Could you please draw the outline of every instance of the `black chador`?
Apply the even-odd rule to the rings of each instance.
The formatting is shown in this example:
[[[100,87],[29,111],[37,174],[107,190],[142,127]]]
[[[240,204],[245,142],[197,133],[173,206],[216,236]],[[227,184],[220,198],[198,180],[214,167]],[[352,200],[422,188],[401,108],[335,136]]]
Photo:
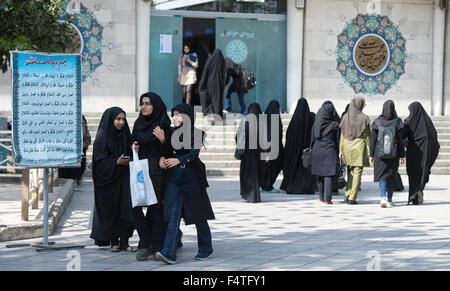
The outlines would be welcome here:
[[[274,191],[273,186],[279,174],[283,168],[284,156],[284,147],[282,143],[283,135],[283,127],[280,115],[280,105],[278,101],[272,100],[268,105],[265,113],[267,116],[267,136],[270,143],[277,142],[272,140],[271,131],[271,121],[273,115],[278,116],[279,122],[279,135],[278,144],[279,152],[277,158],[273,160],[269,160],[268,162],[264,161],[263,164],[261,184],[261,188],[265,191]],[[263,152],[270,152],[270,149],[268,149]]]
[[[419,204],[423,202],[423,191],[429,180],[429,176],[431,172],[431,168],[438,157],[440,147],[437,136],[436,130],[430,118],[422,106],[419,102],[413,102],[408,108],[410,112],[409,117],[404,122],[404,136],[407,142],[406,149],[406,165],[409,182],[409,199],[408,203]]]
[[[263,113],[258,103],[252,103],[248,109],[247,116],[248,122],[244,119],[242,120],[237,133],[236,140],[242,133],[243,130],[245,134],[245,151],[241,157],[240,170],[240,193],[242,198],[249,202],[256,203],[261,201],[260,191],[262,172],[261,149],[259,141],[259,115]],[[249,142],[251,137],[253,142]],[[252,114],[255,118],[251,118]]]
[[[95,204],[93,218],[92,231],[90,237],[95,240],[95,243],[100,246],[117,245],[119,237],[120,239],[120,248],[125,250],[128,246],[128,238],[132,236],[133,230],[131,211],[130,181],[129,178],[129,167],[117,165],[118,158],[122,155],[131,156],[131,145],[132,141],[129,127],[127,121],[121,130],[117,130],[114,126],[114,121],[120,113],[125,113],[121,108],[113,107],[108,109],[103,113],[97,133],[93,148],[93,167],[92,174],[94,186]]]
[[[311,173],[311,169],[303,167],[302,157],[304,149],[310,146],[311,136],[311,132],[314,121],[314,115],[311,114],[308,104],[305,98],[301,98],[298,102],[293,116],[287,130],[283,172],[284,177],[280,188],[290,194],[314,194],[315,179],[313,177]]]
[[[223,98],[225,86],[225,79],[226,69],[225,60],[221,50],[215,49],[212,55],[208,59],[205,65],[200,82],[198,87],[203,115],[216,114],[222,116],[223,112]]]

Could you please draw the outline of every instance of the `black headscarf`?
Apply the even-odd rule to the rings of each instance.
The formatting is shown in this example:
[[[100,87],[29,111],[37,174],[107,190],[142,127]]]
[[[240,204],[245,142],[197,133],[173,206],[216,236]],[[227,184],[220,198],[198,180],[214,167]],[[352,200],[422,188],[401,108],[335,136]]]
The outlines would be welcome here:
[[[202,111],[204,115],[215,114],[222,116],[223,112],[223,98],[225,86],[225,82],[226,66],[224,57],[220,49],[215,49],[213,53],[206,62],[198,88],[202,107]]]
[[[111,107],[104,112],[101,119],[93,147],[93,163],[97,162],[111,155],[116,158],[120,157],[122,154],[130,156],[132,139],[127,121],[126,120],[123,128],[119,131],[114,126],[114,121],[119,114],[123,112],[125,114],[124,110],[118,107]]]
[[[196,149],[200,149],[204,143],[205,133],[205,132],[197,128],[195,128],[195,114],[194,109],[191,105],[184,103],[180,104],[179,104],[172,109],[171,114],[173,118],[174,114],[174,110],[189,117],[190,121],[191,131],[191,147]],[[180,141],[182,144],[183,140],[183,135],[181,135],[180,137]],[[183,123],[188,122],[187,120],[183,119]],[[195,136],[199,136],[196,138],[199,140],[195,140]],[[178,129],[178,126],[174,128]],[[202,137],[201,139],[198,137]]]
[[[388,100],[383,104],[383,108],[382,113],[379,117],[380,119],[389,120],[393,120],[393,119],[398,117],[395,109],[395,105],[393,101],[392,100]]]
[[[321,138],[326,135],[332,130],[340,126],[336,119],[337,114],[333,104],[331,103],[326,103],[319,109],[315,119],[313,130],[314,130],[314,134],[316,138]]]
[[[279,119],[279,126],[281,134],[279,136],[280,140],[282,140],[282,132],[283,134],[282,127],[282,123],[280,115],[280,105],[278,101],[274,100],[272,100],[268,105],[264,113],[265,114],[267,115],[267,124],[268,134],[267,132],[268,137],[268,141],[271,141],[271,121],[272,115],[278,115]]]
[[[422,105],[418,102],[414,102],[409,105],[408,109],[409,109],[410,113],[409,117],[404,121],[408,126],[412,133],[415,140],[425,137],[427,137],[433,140],[437,141],[437,133],[435,128],[430,118],[424,109]]]
[[[153,112],[148,116],[144,116],[141,111],[139,115],[134,124],[132,135],[135,141],[136,141],[140,144],[146,144],[152,142],[157,142],[158,140],[153,133],[154,128],[158,126],[166,132],[168,132],[170,128],[170,120],[167,114],[167,110],[166,106],[161,98],[158,94],[152,92],[148,92],[140,96],[140,102],[142,102],[142,99],[146,97],[150,98],[150,101],[153,106]]]

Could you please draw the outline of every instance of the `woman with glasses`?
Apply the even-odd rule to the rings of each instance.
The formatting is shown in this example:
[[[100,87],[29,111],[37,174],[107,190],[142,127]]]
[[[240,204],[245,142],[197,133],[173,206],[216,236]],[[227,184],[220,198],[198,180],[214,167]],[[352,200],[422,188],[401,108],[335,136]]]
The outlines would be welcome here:
[[[140,159],[148,159],[149,167],[149,172],[158,201],[158,204],[148,207],[145,217],[141,206],[133,208],[133,214],[134,222],[140,238],[139,250],[135,258],[139,261],[147,260],[154,252],[161,250],[164,242],[165,226],[163,221],[162,210],[163,195],[167,181],[167,176],[166,171],[160,168],[159,164],[161,157],[161,146],[166,142],[170,142],[166,135],[161,136],[157,136],[156,131],[163,129],[165,133],[170,131],[170,120],[167,114],[166,106],[160,96],[152,92],[147,92],[140,97],[140,112],[139,116],[135,122],[132,133],[133,141],[133,146],[138,153]]]

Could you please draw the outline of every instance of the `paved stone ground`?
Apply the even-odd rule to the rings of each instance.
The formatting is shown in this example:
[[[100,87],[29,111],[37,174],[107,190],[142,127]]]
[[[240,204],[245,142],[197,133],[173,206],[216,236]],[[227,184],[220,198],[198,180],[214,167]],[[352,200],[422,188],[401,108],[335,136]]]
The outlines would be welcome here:
[[[317,195],[262,194],[263,203],[253,204],[244,202],[239,196],[239,180],[210,180],[209,193],[217,219],[210,222],[213,238],[214,256],[210,261],[198,262],[193,259],[197,251],[195,227],[182,225],[184,247],[179,251],[177,264],[169,266],[157,261],[136,262],[134,253],[111,253],[108,248],[98,248],[89,237],[93,204],[93,188],[91,180],[87,180],[81,185],[76,187],[72,201],[60,223],[60,227],[50,239],[58,245],[69,244],[85,244],[86,248],[79,250],[81,270],[182,270],[189,271],[222,270],[230,271],[241,270],[367,270],[367,266],[380,266],[380,270],[450,270],[450,192],[450,176],[433,176],[425,192],[425,204],[421,206],[406,206],[407,192],[394,193],[395,208],[383,209],[378,206],[378,185],[371,182],[372,177],[364,176],[358,205],[347,205],[342,202],[343,195],[334,196],[334,206],[319,205]],[[36,252],[30,248],[7,249],[4,245],[13,243],[0,243],[0,270],[64,270],[73,265],[70,251]],[[130,243],[137,245],[138,238],[136,232]],[[367,258],[374,252],[380,256],[373,259]],[[41,239],[12,242],[37,242]],[[407,176],[402,180],[407,183]]]

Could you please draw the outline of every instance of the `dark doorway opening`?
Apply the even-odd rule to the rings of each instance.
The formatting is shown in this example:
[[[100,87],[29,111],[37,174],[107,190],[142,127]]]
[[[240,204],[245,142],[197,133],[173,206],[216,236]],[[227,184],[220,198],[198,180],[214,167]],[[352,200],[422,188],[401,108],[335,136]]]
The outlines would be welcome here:
[[[208,57],[211,55],[215,48],[215,19],[201,18],[183,18],[183,44],[190,44],[191,50],[197,54],[199,62],[199,66],[197,69],[197,82],[195,85],[193,97],[192,101],[192,105],[200,105],[200,101],[198,93],[198,85],[200,81],[202,75],[203,69]]]

